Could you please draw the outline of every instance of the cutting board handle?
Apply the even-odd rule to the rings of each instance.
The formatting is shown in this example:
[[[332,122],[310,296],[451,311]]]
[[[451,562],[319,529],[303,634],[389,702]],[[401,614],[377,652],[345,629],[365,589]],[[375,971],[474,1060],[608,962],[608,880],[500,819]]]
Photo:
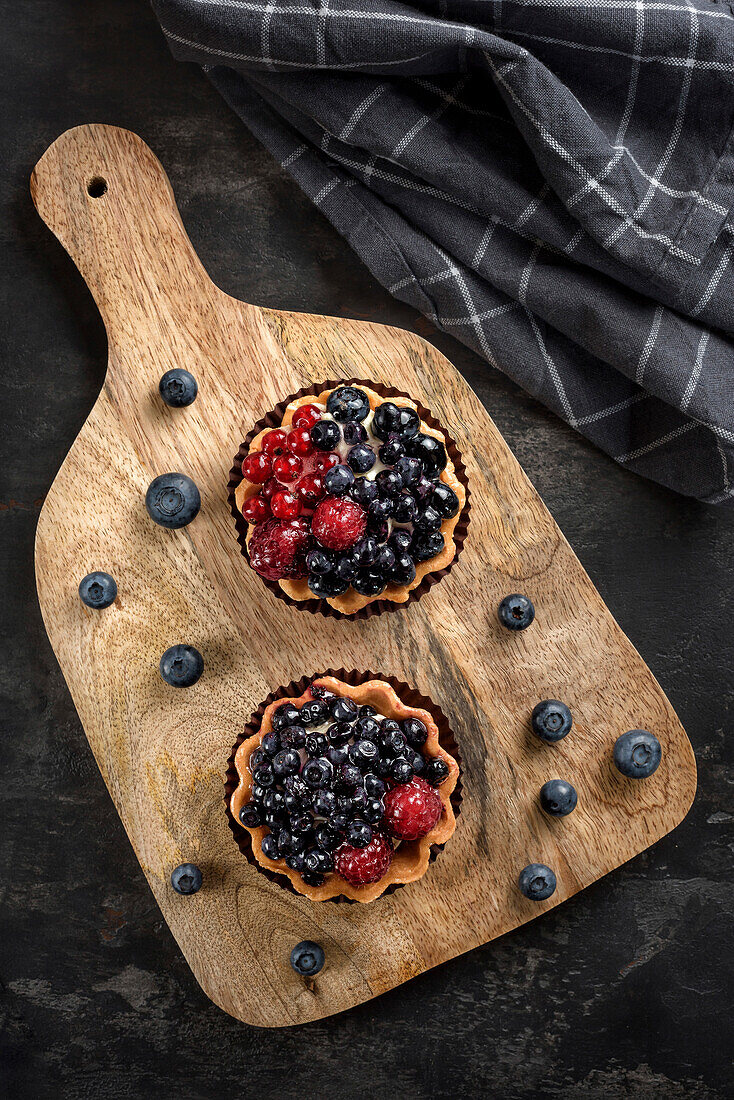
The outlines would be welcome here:
[[[168,328],[183,324],[190,299],[182,284],[196,280],[198,293],[205,297],[220,294],[204,270],[183,227],[167,175],[147,145],[131,131],[106,125],[90,124],[67,130],[51,145],[38,162],[31,176],[31,195],[41,217],[67,250],[87,283],[103,316],[111,345],[127,336],[140,339],[141,322],[148,321],[147,332],[163,326],[149,324],[164,313]]]

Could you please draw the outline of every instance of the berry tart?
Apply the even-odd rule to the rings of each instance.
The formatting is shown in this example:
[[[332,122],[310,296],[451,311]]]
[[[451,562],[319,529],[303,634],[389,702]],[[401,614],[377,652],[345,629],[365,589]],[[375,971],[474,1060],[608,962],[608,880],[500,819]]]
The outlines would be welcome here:
[[[444,433],[421,418],[417,405],[404,395],[385,398],[367,385],[351,383],[294,398],[286,407],[280,426],[256,433],[242,462],[242,479],[234,492],[235,508],[247,522],[246,546],[252,569],[296,602],[321,600],[341,614],[352,615],[378,600],[402,605],[428,574],[447,569],[457,551],[455,530],[466,501],[466,491],[458,476]]]
[[[252,856],[259,867],[287,878],[295,891],[317,902],[338,898],[368,903],[382,895],[388,887],[417,880],[427,871],[433,845],[443,845],[455,831],[455,816],[452,801],[459,777],[458,761],[439,744],[439,729],[429,711],[404,704],[390,683],[376,678],[352,685],[328,674],[312,681],[299,697],[280,697],[265,707],[259,729],[240,743],[234,755],[235,787],[228,802],[231,815],[250,835]]]

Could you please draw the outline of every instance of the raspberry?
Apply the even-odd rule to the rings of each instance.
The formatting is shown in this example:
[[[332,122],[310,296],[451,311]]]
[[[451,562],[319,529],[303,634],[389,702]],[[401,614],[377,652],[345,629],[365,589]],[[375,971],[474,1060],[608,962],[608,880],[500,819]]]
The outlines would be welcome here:
[[[270,430],[263,438],[262,443],[262,450],[273,457],[284,453],[286,449],[286,445],[287,437],[286,432],[281,429]]]
[[[270,507],[267,501],[262,494],[256,494],[245,501],[242,508],[243,517],[250,523],[257,524],[270,517],[271,513]]]
[[[357,504],[349,499],[327,497],[318,504],[312,519],[312,532],[319,542],[328,549],[343,550],[353,546],[365,532],[367,520],[365,511]]]
[[[301,509],[301,505],[298,499],[288,490],[276,492],[271,499],[270,506],[274,516],[280,519],[291,519],[299,516]]]
[[[295,487],[295,493],[305,508],[314,509],[325,494],[322,479],[320,475],[316,474],[314,475],[307,475],[301,478]]]
[[[384,815],[386,828],[396,838],[409,841],[425,837],[437,823],[441,817],[442,807],[441,799],[433,788],[420,777],[416,776],[408,783],[395,786],[388,791],[384,800]]]
[[[281,455],[275,458],[272,464],[273,474],[282,481],[287,482],[293,481],[300,476],[303,471],[303,465],[301,459],[292,453]]]
[[[309,429],[321,418],[321,412],[319,408],[312,404],[308,404],[297,409],[293,417],[293,425],[301,425]]]
[[[314,448],[311,440],[309,428],[301,425],[293,428],[288,436],[287,443],[288,450],[297,455],[302,456],[306,456],[312,453]]]
[[[264,579],[275,580],[286,578],[301,578],[307,575],[305,557],[311,543],[309,529],[307,520],[303,517],[289,520],[271,519],[255,527],[249,546],[250,565]]]
[[[245,479],[253,483],[262,484],[271,476],[271,457],[267,454],[259,451],[249,454],[244,460],[242,466],[242,472]]]
[[[375,832],[369,844],[363,848],[358,848],[346,843],[342,844],[336,852],[334,859],[335,870],[353,887],[378,882],[386,873],[391,863],[393,855],[393,848],[388,838],[380,832]]]

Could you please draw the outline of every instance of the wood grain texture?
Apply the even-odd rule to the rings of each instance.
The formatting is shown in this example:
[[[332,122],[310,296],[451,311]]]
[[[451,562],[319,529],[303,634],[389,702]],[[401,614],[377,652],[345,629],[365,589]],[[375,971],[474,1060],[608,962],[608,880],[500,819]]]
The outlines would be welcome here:
[[[265,310],[236,301],[212,285],[185,235],[167,178],[151,151],[133,134],[111,127],[87,126],[68,131],[51,146],[32,173],[32,193],[39,212],[78,265],[102,313],[109,339],[109,365],[103,390],[49,492],[38,526],[36,561],[39,597],[46,626],[97,762],[163,914],[204,990],[220,1007],[250,1024],[277,1026],[305,1022],[348,1008],[534,918],[647,847],[683,820],[695,793],[695,762],[690,744],[662,690],[622,632],[476,397],[444,357],[414,334],[369,323]],[[227,476],[233,456],[252,424],[284,395],[329,377],[358,374],[406,390],[446,424],[462,451],[472,492],[471,526],[461,558],[453,572],[414,606],[357,623],[315,617],[282,605],[243,563],[227,504]],[[375,668],[413,683],[444,709],[460,744],[465,798],[455,836],[422,880],[370,905],[316,905],[276,888],[245,861],[234,844],[223,809],[223,780],[228,754],[247,717],[274,686],[327,667]],[[203,511],[190,527],[170,533],[147,518],[143,496],[152,477],[170,469],[190,474],[202,490]],[[633,727],[650,728],[663,742],[663,763],[650,781],[620,778],[610,760],[618,733]],[[167,687],[157,674],[160,653],[180,640],[201,648],[207,667],[199,684],[183,692]],[[529,710],[544,697],[561,697],[574,709],[575,730],[556,747],[540,745],[528,730]],[[551,821],[539,810],[536,797],[543,781],[562,775],[579,790],[579,807],[569,818]],[[157,397],[160,374],[178,365],[194,372],[200,395],[189,409],[168,409]],[[93,568],[112,572],[120,586],[116,604],[101,613],[87,610],[77,598],[78,581]],[[548,863],[558,875],[557,893],[545,903],[527,902],[515,887],[518,871],[531,860]],[[514,635],[498,626],[495,609],[502,596],[518,589],[533,598],[538,614],[531,629]],[[314,983],[304,983],[288,966],[289,948],[306,937],[323,943],[329,962]],[[189,899],[170,889],[170,870],[184,859],[200,863],[206,887]],[[92,199],[86,187],[95,176],[107,180],[107,192]]]

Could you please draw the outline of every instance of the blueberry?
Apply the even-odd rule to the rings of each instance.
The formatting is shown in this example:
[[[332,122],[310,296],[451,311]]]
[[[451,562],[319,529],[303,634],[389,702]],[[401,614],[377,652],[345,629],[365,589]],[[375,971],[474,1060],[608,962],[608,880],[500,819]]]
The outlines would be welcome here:
[[[309,756],[314,758],[322,756],[326,753],[328,746],[328,740],[324,733],[312,733],[307,736],[305,743],[305,749]]]
[[[498,617],[503,626],[511,630],[522,630],[531,625],[535,616],[535,610],[533,604],[526,596],[519,594],[512,594],[505,597],[501,602],[498,608]]]
[[[368,797],[363,812],[364,819],[370,824],[374,825],[380,822],[384,814],[384,805],[381,799]]]
[[[368,704],[360,704],[358,713],[360,718],[373,717],[377,714],[376,709],[372,706]]]
[[[416,563],[421,563],[434,557],[444,549],[445,542],[444,537],[440,531],[425,533],[416,531],[411,546],[411,556]]]
[[[376,461],[376,456],[373,450],[368,444],[360,443],[350,449],[347,456],[347,462],[349,466],[354,473],[363,474],[372,469]]]
[[[399,473],[392,469],[386,469],[379,472],[375,479],[379,491],[382,495],[395,498],[400,492],[403,487],[402,479]]]
[[[532,712],[531,725],[534,733],[542,740],[548,743],[553,743],[559,741],[569,733],[572,727],[572,717],[571,712],[567,705],[557,700],[550,699],[537,703]]]
[[[442,521],[442,517],[433,506],[429,504],[424,509],[420,511],[414,522],[416,530],[425,533],[430,533],[437,532],[440,528]]]
[[[262,803],[264,796],[267,792],[265,788],[255,783],[254,782],[251,792],[252,802]]]
[[[341,838],[341,833],[331,824],[324,822],[317,826],[315,832],[315,837],[317,845],[325,851],[332,851],[339,845]]]
[[[294,971],[303,977],[312,977],[322,970],[325,962],[325,954],[321,946],[312,941],[302,941],[293,948],[290,955],[290,962]]]
[[[304,857],[302,852],[296,852],[286,857],[286,866],[295,871],[300,872],[304,871]]]
[[[346,830],[350,820],[350,815],[344,811],[338,810],[330,816],[329,823],[331,827],[341,834]]]
[[[377,499],[378,495],[378,490],[374,481],[360,476],[356,480],[350,492],[350,497],[366,509],[372,501]]]
[[[662,752],[660,743],[654,735],[645,730],[631,730],[621,735],[614,744],[613,755],[614,764],[622,775],[632,778],[642,779],[651,776],[657,769],[660,763]]]
[[[200,493],[192,479],[183,474],[173,472],[160,475],[151,482],[146,493],[145,504],[150,518],[159,525],[169,529],[181,528],[192,522],[199,512],[201,505]]]
[[[381,756],[375,763],[373,767],[374,772],[379,779],[387,779],[391,777],[391,770],[394,758]]]
[[[321,700],[313,699],[303,704],[300,711],[300,720],[304,726],[312,726],[324,724],[328,717],[328,711],[326,706]]]
[[[370,535],[375,538],[378,543],[383,543],[387,540],[389,533],[389,523],[388,519],[382,519],[368,514],[367,525],[367,530]]]
[[[337,698],[336,694],[326,688],[321,684],[314,681],[311,685],[310,689],[313,696],[325,702],[329,703]]]
[[[420,459],[423,464],[425,475],[429,478],[436,478],[447,466],[447,454],[443,443],[432,436],[419,432],[407,441],[407,452],[410,456]]]
[[[303,882],[307,885],[313,887],[320,887],[324,883],[324,878],[323,874],[306,870],[304,870],[301,875]]]
[[[350,796],[351,810],[353,817],[363,816],[363,812],[366,807],[369,800],[366,793],[362,787],[358,787]]]
[[[402,585],[406,585],[412,583],[416,575],[416,567],[412,557],[408,553],[402,552],[395,555],[395,561],[390,579],[394,583]]]
[[[418,514],[418,506],[414,496],[410,492],[403,490],[397,497],[393,516],[395,521],[399,523],[411,523],[415,521]]]
[[[85,576],[80,583],[78,589],[80,598],[85,605],[97,611],[108,607],[115,601],[118,592],[117,585],[113,577],[105,572],[95,571]]]
[[[268,788],[272,786],[275,781],[275,777],[271,763],[262,763],[252,767],[253,780],[256,784],[264,788]]]
[[[355,481],[355,476],[352,470],[348,465],[341,464],[331,468],[325,473],[323,483],[327,492],[333,496],[342,496],[352,487]]]
[[[399,729],[388,729],[381,731],[379,738],[379,743],[384,755],[391,757],[398,757],[402,755],[406,746],[406,739],[402,731]]]
[[[276,708],[272,715],[271,722],[272,728],[277,730],[299,723],[300,710],[291,703],[285,703]]]
[[[401,721],[401,728],[409,745],[415,749],[420,749],[425,744],[427,737],[427,726],[419,719],[412,717]]]
[[[304,726],[299,724],[285,727],[281,732],[281,737],[284,745],[295,749],[302,748],[305,744],[305,740],[307,735]]]
[[[578,797],[575,788],[569,783],[560,779],[554,779],[545,783],[540,790],[540,803],[543,810],[551,816],[565,816],[573,811],[577,804]]]
[[[249,760],[249,767],[252,773],[253,771],[263,764],[270,762],[268,757],[264,750],[260,748],[256,748],[251,754]]]
[[[395,469],[400,475],[403,481],[404,486],[410,486],[416,483],[423,474],[423,465],[420,459],[407,455],[400,457],[395,465]]]
[[[373,567],[376,572],[389,580],[395,565],[396,557],[392,549],[386,545],[382,545],[379,549],[378,554]]]
[[[325,576],[321,576],[313,574],[309,574],[307,580],[308,587],[317,597],[325,599],[337,597],[344,594],[348,589],[350,585],[350,581],[342,578],[332,573],[330,573]]]
[[[171,874],[171,884],[174,890],[181,895],[187,896],[195,893],[199,891],[203,882],[203,876],[201,870],[197,865],[190,863],[185,863],[176,867]]]
[[[244,805],[241,809],[239,815],[239,819],[244,826],[250,828],[256,828],[262,824],[262,812],[260,806],[256,803],[252,801]]]
[[[292,833],[294,837],[298,836],[302,836],[308,833],[313,825],[313,817],[308,811],[302,810],[291,814],[290,823]]]
[[[328,452],[335,450],[341,440],[341,431],[338,424],[331,420],[322,419],[313,424],[310,430],[310,435],[311,441],[316,449],[321,451]]]
[[[547,899],[556,891],[556,877],[553,871],[545,865],[535,863],[527,865],[521,872],[518,879],[519,887],[524,896],[535,901],[541,901]]]
[[[386,787],[385,783],[374,774],[368,773],[364,778],[364,788],[369,797],[376,799],[381,799],[385,793]]]
[[[396,437],[391,437],[378,448],[378,456],[381,462],[388,466],[394,466],[405,453],[405,445]]]
[[[262,736],[260,745],[261,749],[268,757],[272,757],[276,755],[282,747],[281,739],[281,735],[279,731],[272,730]]]
[[[315,789],[326,786],[332,778],[333,771],[333,767],[329,761],[322,757],[317,759],[307,761],[303,766],[301,772],[301,776],[305,784],[310,788]]]
[[[329,553],[319,548],[316,548],[309,551],[306,556],[306,563],[309,573],[315,576],[325,576],[332,570],[333,564],[333,559]]]
[[[170,647],[162,655],[159,666],[161,676],[166,683],[175,687],[189,687],[195,684],[200,678],[204,669],[204,662],[201,653],[191,645],[179,644]]]
[[[299,775],[292,775],[285,778],[283,785],[287,795],[291,797],[296,803],[302,807],[308,803],[311,797],[311,793]]]
[[[277,816],[281,815],[284,809],[284,795],[282,791],[275,789],[267,790],[262,802],[264,810],[272,815]]]
[[[337,804],[337,798],[333,791],[327,790],[318,790],[313,799],[313,808],[315,813],[323,817],[329,817],[335,811]]]
[[[361,819],[355,819],[349,825],[347,829],[347,842],[354,847],[360,848],[364,848],[368,846],[372,839],[373,831],[370,825],[365,821]]]
[[[195,377],[189,372],[181,368],[174,368],[164,373],[159,382],[159,391],[163,400],[168,406],[176,408],[185,407],[191,405],[197,397],[198,387]]]
[[[400,529],[396,529],[389,535],[388,544],[397,552],[406,552],[410,547],[412,539],[410,532]]]
[[[362,422],[370,412],[370,405],[366,394],[363,390],[350,386],[342,386],[331,392],[327,400],[326,408],[336,421],[343,423],[353,421]]]
[[[272,833],[268,833],[262,838],[261,845],[261,851],[266,857],[272,860],[276,860],[280,859],[280,851],[275,837]]]
[[[333,869],[333,859],[331,855],[322,849],[316,848],[311,848],[304,854],[304,867],[306,871],[324,873]]]
[[[352,421],[344,424],[343,429],[343,436],[344,440],[348,445],[352,446],[366,441],[368,437],[368,433],[362,424],[355,421]]]
[[[351,790],[361,785],[363,781],[360,769],[351,763],[343,763],[337,771],[338,788],[344,791]]]
[[[353,700],[346,697],[337,697],[330,705],[330,711],[332,716],[336,722],[346,722],[351,723],[356,722],[359,715],[359,707]]]
[[[434,482],[424,475],[421,475],[414,484],[411,485],[411,491],[419,501],[428,501],[432,494],[435,486]]]
[[[353,560],[357,566],[362,567],[369,566],[373,564],[378,554],[379,546],[376,540],[372,537],[368,535],[358,540],[352,549],[352,556]]]
[[[290,775],[297,775],[301,766],[301,759],[299,754],[294,748],[287,748],[278,752],[273,761],[273,768],[275,775],[283,777]]]
[[[399,406],[389,401],[383,403],[376,408],[372,425],[373,432],[381,439],[386,441],[393,434],[402,439],[407,439],[417,434],[420,424],[420,420],[416,411],[411,408]]]
[[[365,739],[369,741],[376,741],[378,735],[380,730],[380,724],[373,715],[361,715],[362,708],[360,708],[360,716],[356,724],[356,735],[361,739]]]
[[[414,774],[412,766],[406,758],[401,756],[396,758],[392,766],[391,773],[396,782],[402,784],[410,782]]]
[[[400,732],[400,724],[396,719],[388,718],[384,718],[380,723],[381,732],[384,734],[395,731]]]
[[[440,481],[436,483],[431,499],[431,504],[441,517],[446,519],[451,518],[456,515],[459,510],[459,499],[454,489]]]
[[[369,504],[368,511],[368,519],[381,521],[392,516],[395,510],[395,501],[389,497],[381,497]]]
[[[415,775],[423,775],[426,767],[426,761],[420,752],[408,748],[405,753],[406,758],[411,764]]]
[[[335,723],[328,728],[326,732],[327,737],[332,747],[344,747],[350,739],[352,735],[352,729],[350,723],[345,721],[341,721]]]
[[[363,772],[368,771],[378,754],[378,746],[372,741],[364,739],[356,742],[350,747],[349,754],[350,760]]]
[[[449,767],[441,757],[435,757],[428,760],[425,766],[424,773],[424,777],[429,784],[434,787],[438,787],[449,775]]]
[[[375,596],[379,594],[384,590],[386,583],[382,575],[371,568],[359,569],[352,582],[352,586],[360,595],[369,596]]]

